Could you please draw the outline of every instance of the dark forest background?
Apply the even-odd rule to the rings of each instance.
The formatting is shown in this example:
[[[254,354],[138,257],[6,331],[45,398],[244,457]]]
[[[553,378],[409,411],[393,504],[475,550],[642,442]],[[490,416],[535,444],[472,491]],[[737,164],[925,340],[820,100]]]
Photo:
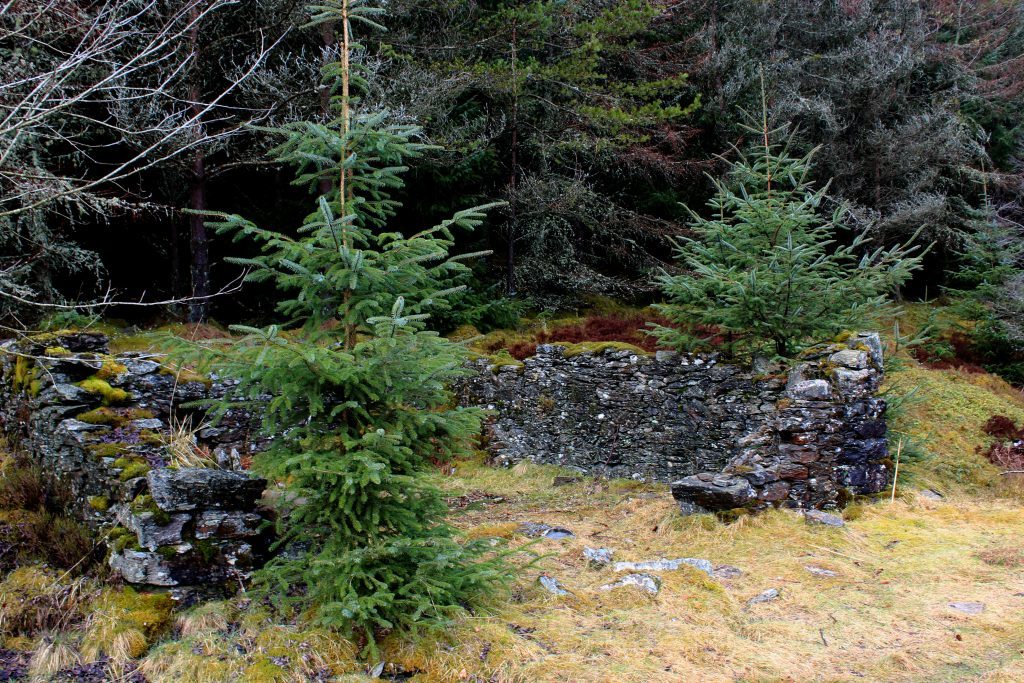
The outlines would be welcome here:
[[[1019,258],[1024,137],[1024,8],[1010,0],[777,0],[553,0],[525,2],[389,0],[388,30],[358,49],[360,108],[385,111],[392,124],[417,123],[435,150],[414,161],[393,225],[411,231],[473,204],[505,200],[479,231],[460,236],[459,251],[492,250],[474,266],[477,280],[461,306],[482,326],[498,301],[509,299],[537,308],[575,308],[600,295],[642,304],[658,298],[653,276],[672,265],[671,238],[688,234],[686,205],[701,212],[713,190],[711,182],[745,145],[743,112],[759,113],[762,83],[773,124],[792,124],[797,153],[816,148],[815,181],[829,184],[828,202],[847,205],[850,231],[869,229],[878,244],[897,244],[911,237],[930,248],[925,266],[897,297],[916,299],[999,284],[988,296],[1020,300]],[[304,5],[293,0],[101,2],[50,0],[7,5],[0,37],[0,99],[7,119],[29,116],[21,105],[38,75],[60,67],[101,23],[129,17],[108,57],[123,63],[169,24],[179,31],[160,59],[34,124],[2,128],[0,242],[7,315],[26,321],[38,312],[24,302],[91,301],[111,288],[116,298],[157,300],[215,293],[239,274],[223,257],[244,254],[246,247],[213,234],[188,210],[238,212],[266,226],[299,225],[314,188],[291,185],[292,172],[268,162],[277,125],[326,113],[329,94],[320,84],[320,70],[338,50],[331,26],[308,28]],[[158,309],[107,309],[116,317],[257,320],[267,312],[268,293],[249,286],[238,294]],[[92,84],[107,63],[101,59],[69,72],[56,96],[67,98]],[[109,169],[126,169],[108,182]]]

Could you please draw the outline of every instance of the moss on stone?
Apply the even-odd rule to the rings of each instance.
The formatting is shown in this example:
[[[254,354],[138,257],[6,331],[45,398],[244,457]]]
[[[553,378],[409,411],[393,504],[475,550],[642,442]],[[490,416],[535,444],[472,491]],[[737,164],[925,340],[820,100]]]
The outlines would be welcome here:
[[[103,401],[104,405],[108,405],[122,403],[130,398],[130,394],[123,389],[112,387],[108,382],[97,375],[91,377],[78,383],[78,386],[87,392],[101,396]]]
[[[130,504],[130,508],[133,513],[138,514],[146,512],[152,513],[154,521],[161,526],[171,523],[171,515],[158,506],[152,496],[145,494],[141,494],[134,499]]]
[[[115,553],[120,553],[132,546],[137,546],[137,541],[136,534],[125,527],[121,526],[116,526],[109,530],[106,537],[108,547]]]
[[[142,430],[139,434],[139,438],[142,443],[151,446],[159,447],[164,445],[164,439],[156,432],[152,430]]]
[[[52,358],[63,358],[73,355],[70,351],[63,347],[59,346],[53,346],[44,348],[44,356]]]
[[[203,560],[205,563],[209,563],[219,554],[219,547],[211,541],[203,539],[204,540],[195,540],[192,544],[195,551]]]
[[[495,372],[504,367],[524,368],[524,363],[516,359],[506,350],[502,349],[496,353],[488,356],[490,369]]]
[[[122,426],[125,422],[124,416],[107,407],[101,407],[77,415],[76,419],[82,422],[99,425]]]
[[[118,362],[112,358],[106,358],[103,363],[100,369],[96,372],[95,377],[102,380],[108,380],[113,379],[128,371],[126,366]]]
[[[564,349],[563,356],[568,358],[586,354],[598,355],[610,351],[627,351],[642,356],[649,356],[653,354],[635,345],[623,342],[611,341],[589,341],[564,345]]]
[[[178,555],[178,548],[174,545],[157,546],[156,553],[166,560],[173,559]]]
[[[140,460],[136,460],[124,467],[118,476],[121,481],[127,481],[135,478],[144,476],[150,471],[151,467],[144,461]],[[117,462],[115,460],[115,467],[117,466]]]
[[[15,362],[11,384],[15,392],[22,392],[29,393],[32,383],[36,378],[37,369],[33,360],[25,356],[18,356]]]
[[[110,506],[110,500],[106,495],[89,496],[87,500],[89,507],[98,512],[106,512]]]
[[[77,420],[91,424],[105,425],[113,427],[122,427],[135,420],[154,418],[154,413],[148,409],[132,408],[116,410],[112,408],[104,406],[76,415]]]
[[[111,457],[116,458],[121,457],[122,453],[129,448],[128,444],[121,442],[114,442],[112,443],[96,443],[87,445],[86,448],[95,458],[99,459]]]

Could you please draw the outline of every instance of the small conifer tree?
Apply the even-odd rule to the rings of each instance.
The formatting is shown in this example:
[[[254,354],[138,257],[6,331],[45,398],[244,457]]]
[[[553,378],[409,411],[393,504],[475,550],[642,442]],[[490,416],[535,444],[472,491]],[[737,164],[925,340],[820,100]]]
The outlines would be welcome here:
[[[730,341],[730,348],[758,354],[767,350],[785,358],[797,353],[804,344],[867,323],[890,306],[891,295],[920,265],[921,258],[910,242],[892,248],[870,247],[867,231],[845,244],[835,238],[844,218],[842,206],[826,217],[821,211],[828,187],[814,189],[809,179],[813,152],[800,158],[792,156],[785,127],[769,128],[766,105],[758,123],[745,129],[759,141],[746,153],[739,152],[725,179],[712,179],[717,193],[708,203],[712,215],[707,219],[691,210],[693,236],[675,245],[683,274],[662,274],[659,280],[667,301],[656,307],[674,326],[654,325],[652,332],[666,347],[689,350],[707,344],[695,331],[710,329]]]
[[[338,118],[327,123],[305,122],[285,126],[277,158],[298,168],[296,182],[317,191],[326,176],[334,188],[319,200],[295,236],[262,228],[236,215],[221,215],[210,225],[262,245],[259,257],[233,260],[249,268],[248,281],[272,281],[285,296],[278,306],[282,322],[263,328],[236,326],[239,340],[179,353],[238,383],[218,410],[244,406],[261,415],[263,432],[273,440],[254,462],[257,470],[288,487],[280,513],[280,545],[291,550],[277,555],[257,577],[275,599],[310,610],[321,623],[365,637],[367,655],[375,653],[380,632],[441,622],[510,577],[507,565],[486,541],[463,541],[443,519],[448,509],[440,492],[426,477],[430,463],[462,452],[479,429],[479,411],[454,406],[448,384],[464,372],[465,349],[427,329],[427,316],[459,288],[448,285],[467,270],[459,258],[449,256],[454,231],[478,225],[488,206],[465,210],[439,225],[407,236],[385,226],[396,205],[389,193],[402,185],[403,162],[424,150],[415,127],[390,123],[388,112],[362,113],[350,91],[360,78],[350,61],[353,24],[376,27],[380,11],[361,0],[331,0],[313,8],[313,22],[333,22],[341,38],[340,61],[325,70],[325,79],[341,86],[334,99]]]

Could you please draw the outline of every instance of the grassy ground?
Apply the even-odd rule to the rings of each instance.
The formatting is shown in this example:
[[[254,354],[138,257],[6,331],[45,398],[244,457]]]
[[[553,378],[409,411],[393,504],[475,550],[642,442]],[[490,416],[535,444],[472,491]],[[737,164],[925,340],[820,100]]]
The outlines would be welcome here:
[[[1021,483],[1001,476],[979,451],[989,443],[980,427],[995,413],[1024,422],[1024,395],[990,375],[930,370],[909,362],[888,378],[894,396],[916,392],[899,403],[893,422],[906,441],[897,496],[848,507],[845,529],[810,526],[792,511],[774,511],[726,524],[709,515],[680,517],[666,486],[590,479],[555,487],[558,468],[523,463],[510,470],[490,468],[480,458],[458,462],[436,479],[451,498],[454,523],[472,536],[500,536],[515,546],[528,543],[517,527],[527,521],[568,527],[576,537],[536,542],[530,549],[545,556],[524,569],[510,595],[496,595],[489,610],[465,617],[443,633],[385,640],[385,673],[404,669],[414,681],[1024,681],[1024,500]],[[171,616],[155,599],[87,580],[32,568],[11,574],[0,586],[0,634],[8,659],[20,651],[44,681],[46,672],[109,657],[126,677],[136,667],[152,682],[362,681],[374,663],[357,663],[352,645],[334,635],[282,619],[245,596]],[[620,576],[610,568],[590,569],[582,553],[585,546],[613,548],[616,560],[694,557],[741,569],[739,576],[713,579],[693,568],[658,573],[664,582],[657,597],[632,588],[600,590]],[[537,584],[541,574],[558,579],[570,595],[555,597]],[[968,615],[949,604],[981,602],[982,612]],[[779,598],[749,605],[750,599],[773,587]],[[945,496],[935,501],[919,493],[926,486]],[[812,573],[807,567],[834,572],[834,577]]]

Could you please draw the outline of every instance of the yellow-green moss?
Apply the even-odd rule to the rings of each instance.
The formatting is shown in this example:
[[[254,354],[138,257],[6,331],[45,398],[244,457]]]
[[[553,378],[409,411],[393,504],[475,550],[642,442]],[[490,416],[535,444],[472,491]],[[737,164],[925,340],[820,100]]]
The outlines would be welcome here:
[[[134,408],[115,410],[108,407],[101,407],[76,415],[77,420],[91,424],[106,425],[114,427],[121,427],[134,420],[149,419],[154,417],[154,412],[144,409]]]
[[[126,548],[138,549],[137,537],[135,533],[122,526],[115,526],[107,533],[106,538],[108,547],[115,553],[120,553]]]
[[[506,350],[502,349],[496,353],[488,356],[490,368],[493,372],[497,372],[500,368],[507,367],[524,368],[524,363],[516,359]]]
[[[89,625],[83,637],[81,650],[87,661],[93,661],[105,655],[113,656],[112,648],[122,634],[138,632],[143,638],[126,654],[132,658],[140,657],[153,641],[165,631],[170,621],[173,604],[170,594],[164,593],[140,593],[128,587],[118,590],[111,589],[104,592],[94,604]]]
[[[161,435],[152,430],[142,430],[139,434],[139,438],[142,443],[151,446],[163,446],[165,442]]]
[[[598,355],[610,350],[615,351],[628,351],[643,356],[648,356],[653,354],[641,348],[629,343],[613,341],[591,341],[565,345],[563,355],[566,358],[587,354]]]
[[[33,383],[38,383],[38,374],[39,370],[32,359],[25,356],[18,356],[14,366],[12,381],[12,388],[17,392],[31,393]]]
[[[90,507],[97,512],[106,512],[110,506],[110,502],[108,496],[97,495],[99,496],[90,496],[87,500]]]
[[[63,358],[72,355],[70,351],[63,347],[59,346],[53,346],[44,348],[44,356],[54,358]]]
[[[128,444],[117,442],[112,443],[100,443],[90,444],[86,446],[87,450],[97,459],[112,457],[116,458],[121,456],[123,452],[128,449]]]
[[[111,358],[105,359],[100,369],[96,372],[95,377],[102,380],[109,380],[127,372],[127,367]]]
[[[91,424],[117,426],[122,426],[126,421],[124,416],[107,407],[101,407],[76,415],[77,420]]]
[[[164,525],[170,523],[171,519],[170,515],[159,507],[151,496],[147,494],[142,494],[133,499],[130,505],[130,509],[137,514],[145,512],[149,512],[154,515],[153,519],[159,524]]]
[[[127,458],[123,457],[116,460],[113,464],[114,467],[122,470],[118,476],[121,481],[126,481],[138,477],[145,476],[151,468],[142,458]]]
[[[126,391],[122,389],[113,387],[104,379],[100,378],[98,374],[91,377],[78,383],[79,387],[90,393],[100,395],[105,405],[115,404],[124,402],[130,398],[130,394]]]
[[[244,670],[242,679],[251,683],[277,683],[289,680],[287,672],[281,667],[275,664],[268,657],[263,656]]]

